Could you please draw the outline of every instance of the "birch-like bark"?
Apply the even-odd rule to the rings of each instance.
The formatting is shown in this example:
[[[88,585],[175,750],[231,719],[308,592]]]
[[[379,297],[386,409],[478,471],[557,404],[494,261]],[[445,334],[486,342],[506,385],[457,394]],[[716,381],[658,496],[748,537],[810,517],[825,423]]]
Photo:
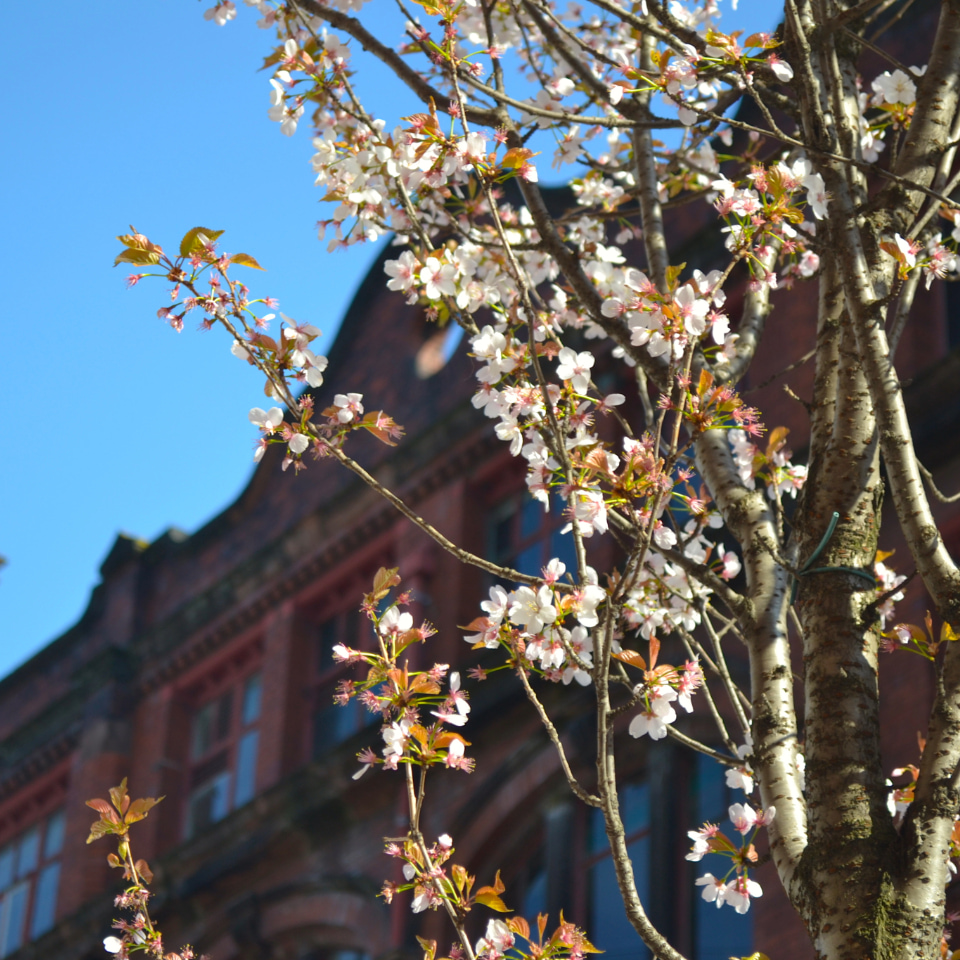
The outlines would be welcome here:
[[[782,884],[790,892],[799,860],[807,843],[806,810],[797,772],[797,731],[787,627],[787,610],[791,584],[788,572],[773,559],[778,552],[775,518],[763,490],[749,490],[740,484],[725,433],[714,429],[699,436],[695,444],[696,464],[728,526],[742,546],[749,608],[739,618],[750,658],[754,760],[763,805],[776,807],[776,818],[769,828],[771,853]]]

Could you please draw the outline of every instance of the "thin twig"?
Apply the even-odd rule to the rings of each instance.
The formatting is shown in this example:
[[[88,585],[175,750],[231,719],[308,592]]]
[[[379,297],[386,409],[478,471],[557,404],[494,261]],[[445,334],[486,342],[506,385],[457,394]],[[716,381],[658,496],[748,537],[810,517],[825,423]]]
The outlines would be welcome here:
[[[960,492],[951,496],[947,496],[940,491],[935,484],[933,477],[929,470],[918,460],[917,465],[919,470],[931,492],[938,501],[949,504],[960,501]]]
[[[535,709],[544,727],[551,742],[555,748],[565,776],[572,792],[585,803],[594,807],[601,807],[601,801],[599,797],[589,792],[583,788],[572,772],[561,740],[555,726],[549,717],[544,707],[530,684],[525,670],[521,667],[516,670],[528,698]]]

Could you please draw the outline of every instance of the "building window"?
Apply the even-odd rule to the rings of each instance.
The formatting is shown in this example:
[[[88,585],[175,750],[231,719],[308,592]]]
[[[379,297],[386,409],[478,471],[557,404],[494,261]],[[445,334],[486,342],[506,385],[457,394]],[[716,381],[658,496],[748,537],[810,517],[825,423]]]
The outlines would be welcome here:
[[[668,789],[657,792],[646,778],[627,783],[620,790],[620,811],[638,895],[654,922],[669,935],[679,936],[692,960],[725,960],[732,956],[747,956],[754,950],[752,912],[744,916],[703,900],[692,882],[710,866],[703,863],[685,865],[696,869],[680,871],[675,880],[687,883],[689,896],[673,897],[669,887],[677,849],[690,846],[686,834],[692,823],[669,816],[671,810],[689,811],[697,822],[723,822],[729,805],[743,798],[726,787],[723,768],[706,756],[697,755],[694,762],[671,765]],[[567,918],[579,924],[605,960],[649,960],[651,955],[627,919],[600,810],[555,800],[542,807],[536,820],[513,850],[507,886],[531,924],[540,911],[549,915],[552,930],[562,908]],[[654,818],[662,832],[655,837],[652,828]]]
[[[701,888],[696,888],[694,927],[695,953],[696,960],[725,960],[732,955],[747,956],[753,951],[753,911],[741,916],[728,906],[718,909],[715,903],[704,901],[700,895]],[[692,788],[692,807],[696,812],[696,826],[706,822],[721,824],[727,819],[729,806],[744,799],[741,791],[734,791],[726,786],[724,768],[706,756],[697,753]],[[692,872],[699,876],[711,868],[707,857],[703,862],[692,864],[696,868],[704,868]]]
[[[255,673],[197,709],[193,719],[190,744],[190,787],[185,834],[188,839],[226,816],[230,811],[245,804],[255,796],[259,732],[257,726],[261,711],[262,683],[261,674]]]
[[[512,496],[500,502],[490,513],[487,526],[488,554],[495,563],[512,567],[522,573],[536,577],[549,560],[556,557],[565,564],[568,571],[576,572],[576,559],[573,535],[561,533],[567,522],[564,516],[565,504],[559,496],[552,496],[550,512],[546,511],[543,504],[525,493]]]
[[[627,918],[617,882],[613,861],[605,830],[603,815],[599,809],[591,808],[588,814],[586,851],[588,936],[609,960],[625,960],[629,958],[645,958],[651,956]],[[620,804],[628,851],[632,863],[637,891],[642,903],[650,904],[651,857],[650,792],[647,783],[626,784],[620,792]]]
[[[0,849],[0,957],[4,957],[15,951],[27,940],[39,937],[53,927],[60,870],[59,857],[62,849],[64,836],[64,811],[58,811]]]
[[[369,713],[359,699],[353,698],[344,706],[333,703],[339,682],[350,678],[351,671],[333,658],[333,647],[339,644],[356,649],[365,649],[372,641],[372,626],[355,608],[326,618],[319,624],[315,636],[315,673],[312,722],[312,758],[317,759],[377,719],[378,715]]]

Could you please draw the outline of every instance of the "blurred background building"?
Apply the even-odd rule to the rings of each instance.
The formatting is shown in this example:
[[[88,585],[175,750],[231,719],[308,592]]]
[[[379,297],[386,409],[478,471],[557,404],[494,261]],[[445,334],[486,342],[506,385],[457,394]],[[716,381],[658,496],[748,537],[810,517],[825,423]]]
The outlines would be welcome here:
[[[438,939],[442,956],[452,937],[441,914],[412,915],[406,894],[389,907],[376,897],[383,879],[400,880],[396,862],[383,857],[381,839],[405,832],[400,777],[377,769],[353,781],[358,749],[380,745],[379,728],[361,708],[333,706],[334,687],[351,672],[331,659],[335,642],[363,648],[373,638],[357,607],[379,566],[396,566],[439,635],[410,655],[465,668],[483,658],[461,639],[490,583],[481,572],[458,564],[350,474],[322,460],[297,477],[281,473],[281,450],[271,448],[238,501],[190,537],[174,528],[150,545],[121,535],[102,564],[102,578],[81,621],[0,683],[0,957],[101,960],[119,874],[106,867],[107,843],[83,845],[94,814],[83,804],[128,776],[132,796],[166,796],[134,834],[135,849],[156,871],[154,907],[171,950],[188,941],[215,960],[378,960],[419,956],[416,933]],[[351,449],[373,472],[451,540],[532,573],[552,556],[565,556],[559,509],[548,513],[524,496],[523,472],[472,404],[473,365],[451,333],[426,323],[420,310],[385,289],[381,258],[362,284],[330,356],[330,385],[317,392],[320,410],[338,389],[362,392],[368,408],[382,408],[406,428],[407,436],[395,450],[356,436]],[[531,916],[542,910],[582,923],[609,960],[647,956],[623,916],[601,820],[569,795],[554,753],[513,676],[499,672],[481,684],[466,683],[474,707],[466,734],[478,767],[472,775],[445,771],[432,777],[424,827],[426,835],[452,834],[460,861],[485,884],[501,869],[509,905]],[[745,917],[702,901],[692,880],[710,866],[686,863],[687,832],[706,820],[723,821],[731,801],[720,768],[667,742],[628,741],[622,750],[624,810],[640,892],[654,920],[692,960],[725,960],[760,948],[777,960],[810,957],[812,952],[768,865],[761,870],[765,895]],[[950,493],[960,480],[960,309],[953,304],[953,285],[939,285],[923,299],[900,347],[921,458]],[[794,449],[803,452],[807,412],[782,387],[809,397],[812,372],[801,360],[813,346],[816,295],[813,285],[777,294],[776,324],[744,389],[769,426],[789,425]],[[906,657],[884,663],[884,744],[890,767],[913,761],[931,677],[922,664]],[[543,693],[580,774],[589,782],[593,740],[589,691],[545,684]],[[718,253],[700,240],[709,212],[687,207],[674,228],[691,239],[681,257],[708,270]],[[610,544],[591,544],[591,561],[601,570],[613,560]],[[602,390],[614,387],[613,367],[601,358],[596,375]],[[711,738],[707,718],[695,712],[685,729]],[[954,548],[960,540],[956,513],[943,529]],[[900,614],[922,616],[922,598]]]

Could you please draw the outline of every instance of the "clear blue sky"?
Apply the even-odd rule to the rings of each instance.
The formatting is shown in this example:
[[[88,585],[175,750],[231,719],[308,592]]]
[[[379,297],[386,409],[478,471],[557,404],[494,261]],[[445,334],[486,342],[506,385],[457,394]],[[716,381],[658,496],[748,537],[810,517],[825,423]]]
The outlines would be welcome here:
[[[0,571],[0,677],[69,627],[85,608],[101,562],[120,530],[151,541],[172,525],[192,532],[233,501],[251,476],[254,435],[245,413],[263,400],[257,376],[229,354],[229,343],[220,333],[173,332],[154,315],[165,297],[161,282],[125,289],[126,267],[111,268],[119,234],[131,224],[160,244],[173,245],[190,226],[224,229],[223,249],[254,254],[268,272],[249,276],[256,294],[276,296],[284,313],[322,328],[326,349],[357,284],[377,251],[366,246],[328,256],[313,227],[323,213],[309,163],[312,151],[305,127],[289,140],[268,119],[268,75],[257,71],[273,37],[255,28],[256,13],[238,1],[238,18],[222,29],[202,19],[205,3],[177,0],[102,0],[94,6],[70,3],[41,18],[28,3],[5,12],[6,53],[1,66],[3,147],[0,158],[3,222],[0,243],[8,306],[0,326],[0,387],[3,391],[0,550],[10,563]],[[358,59],[360,88],[389,121],[417,109],[381,67]],[[766,10],[750,29],[772,29],[772,5],[743,0],[734,26],[746,26],[750,10]],[[386,0],[375,0],[367,7],[392,18],[396,7]]]

